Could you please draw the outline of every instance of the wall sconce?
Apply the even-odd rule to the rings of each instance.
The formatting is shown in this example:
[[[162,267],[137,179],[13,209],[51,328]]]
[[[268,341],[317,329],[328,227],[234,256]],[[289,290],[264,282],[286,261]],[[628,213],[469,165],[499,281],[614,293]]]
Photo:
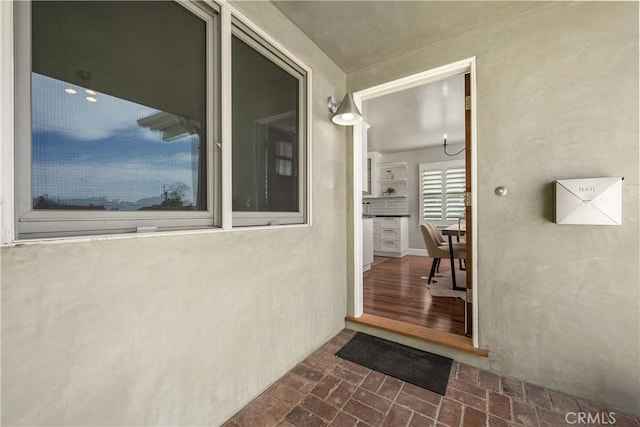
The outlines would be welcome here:
[[[446,148],[447,146],[447,134],[444,134],[443,140],[444,139],[443,145],[444,153],[448,156],[455,156],[461,153],[466,149],[464,148],[455,153],[448,153]]]
[[[347,93],[338,107],[335,97],[328,97],[328,107],[330,112],[333,113],[332,121],[338,125],[349,126],[355,125],[363,120],[363,116],[356,105],[351,94]]]

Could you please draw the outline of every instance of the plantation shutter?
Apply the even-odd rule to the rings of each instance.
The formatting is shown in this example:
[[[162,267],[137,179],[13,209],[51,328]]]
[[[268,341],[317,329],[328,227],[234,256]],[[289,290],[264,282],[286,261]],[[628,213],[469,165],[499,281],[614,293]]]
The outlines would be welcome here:
[[[431,170],[433,171],[424,170],[422,173],[422,198],[423,220],[440,220],[442,217],[443,202],[442,204],[443,174],[441,170]]]
[[[446,191],[445,202],[446,207],[445,216],[445,220],[456,220],[464,217],[465,211],[465,168],[449,168],[451,169],[446,169],[445,180]]]
[[[419,171],[420,187],[419,191],[422,220],[424,222],[437,222],[442,223],[455,221],[460,218],[464,218],[465,212],[465,171],[464,164],[458,160],[453,162],[425,163],[419,165]]]

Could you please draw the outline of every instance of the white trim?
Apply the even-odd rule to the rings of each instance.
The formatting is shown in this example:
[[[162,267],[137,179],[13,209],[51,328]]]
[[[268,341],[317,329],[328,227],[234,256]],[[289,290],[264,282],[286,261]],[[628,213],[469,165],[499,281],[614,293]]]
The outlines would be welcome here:
[[[207,195],[207,211],[212,215],[214,227],[219,221],[217,207],[218,201],[215,200],[216,191],[214,189],[215,176],[218,171],[219,165],[214,163],[214,151],[218,151],[214,139],[219,131],[216,127],[220,125],[215,118],[217,112],[217,101],[216,96],[219,96],[218,90],[215,85],[219,79],[218,70],[215,68],[216,60],[214,52],[219,48],[216,45],[217,37],[215,33],[220,31],[220,20],[218,15],[217,24],[215,17],[207,14],[205,18],[207,23],[206,28],[206,44],[207,48],[206,61],[206,118],[207,122],[205,139],[206,149],[206,169]]]
[[[472,253],[472,261],[471,265],[473,290],[472,295],[473,310],[472,315],[473,323],[472,338],[474,347],[479,347],[479,326],[478,285],[478,213],[478,193],[477,170],[478,159],[477,154],[478,145],[477,140],[477,97],[476,74],[476,62],[475,57],[472,57],[470,63],[471,71],[470,75],[471,93],[471,175],[471,190],[472,204],[471,208],[472,214],[472,237],[471,241]]]
[[[15,138],[14,131],[14,49],[13,2],[5,1],[0,1],[0,145],[0,244],[13,241],[15,234],[15,209],[14,198],[15,194],[14,181],[14,142]]]
[[[407,255],[417,256],[428,257],[428,254],[426,249],[419,249],[409,248],[407,252]]]
[[[205,30],[206,34],[205,46],[207,50],[206,54],[206,81],[205,85],[206,95],[205,101],[206,107],[206,133],[202,142],[205,146],[206,164],[206,185],[207,209],[202,213],[213,220],[212,225],[216,226],[219,221],[217,207],[219,201],[215,199],[214,181],[219,167],[214,161],[214,152],[217,148],[214,138],[219,131],[219,124],[215,118],[218,104],[216,98],[219,94],[216,84],[219,80],[218,70],[214,67],[218,58],[215,54],[218,47],[216,43],[218,39],[216,33],[220,34],[220,19],[217,9],[210,10],[188,0],[177,0],[180,5],[206,22]]]
[[[31,76],[32,45],[31,38],[31,4],[26,2],[15,3],[13,16],[14,30],[13,34],[15,51],[13,76],[14,104],[14,139],[10,142],[14,144],[14,156],[13,160],[14,166],[14,221],[15,231],[14,238],[18,238],[21,231],[20,223],[22,216],[32,211],[32,169],[33,165],[31,161],[32,151],[32,140]],[[28,141],[28,144],[20,144],[19,141]],[[25,193],[25,197],[21,197],[21,193]]]
[[[231,39],[232,17],[242,23],[306,73],[306,125],[304,130],[306,138],[304,161],[306,167],[305,182],[306,192],[303,203],[306,208],[304,224],[240,227],[238,231],[310,227],[312,223],[312,127],[313,110],[312,73],[311,68],[235,8],[226,0],[203,0],[215,8],[220,17],[220,88],[220,133],[210,138],[215,147],[220,142],[220,212],[213,212],[215,218],[218,214],[220,219],[215,222],[222,228],[212,229],[206,228],[193,230],[165,231],[148,234],[133,233],[128,234],[99,235],[76,237],[72,236],[16,241],[15,171],[15,99],[14,86],[15,82],[14,49],[14,2],[0,2],[0,132],[0,245],[76,242],[180,235],[205,234],[231,230],[233,217],[232,208],[232,169],[231,83],[231,56]]]
[[[221,131],[221,177],[222,229],[229,231],[232,227],[232,120],[231,113],[232,107],[231,103],[232,95],[231,89],[232,85],[232,62],[223,58],[231,58],[232,19],[230,9],[222,6],[220,15],[221,29]]]
[[[229,59],[231,48],[231,15],[253,31],[265,41],[305,71],[307,88],[306,93],[306,154],[305,158],[307,168],[306,177],[306,225],[312,226],[312,126],[313,115],[312,102],[313,98],[312,83],[313,76],[312,69],[303,61],[255,24],[226,0],[204,0],[208,3],[218,4],[221,10],[222,34],[222,42],[223,48],[221,54],[224,59],[225,49],[228,49]],[[223,190],[223,229],[231,226],[232,219],[231,192],[231,182],[228,178],[227,200]],[[230,117],[228,123],[222,120],[223,136],[227,128],[227,139],[223,138],[230,146],[231,140],[231,132],[228,128],[231,124]],[[223,108],[225,98],[225,89],[230,91],[231,79],[230,81],[231,65],[227,60],[229,71],[228,89],[224,86],[226,80],[222,80],[223,85]],[[229,148],[229,162],[228,167],[230,173],[231,161],[231,153]],[[227,15],[227,21],[225,24],[225,15]],[[222,63],[223,70],[226,64]],[[228,100],[230,108],[230,95]],[[256,227],[252,229],[259,229],[262,227]],[[222,185],[226,185],[224,179]],[[226,109],[222,108],[223,114]],[[223,165],[225,160],[223,154]]]
[[[252,21],[230,4],[228,0],[217,0],[216,3],[218,3],[223,11],[227,10],[236,19],[253,31],[265,41],[274,47],[300,67],[308,74],[311,72],[311,68],[309,67],[301,60],[268,34],[256,25]]]
[[[352,165],[353,169],[353,189],[352,211],[354,220],[353,239],[353,251],[354,261],[353,266],[354,274],[353,317],[360,317],[363,313],[364,298],[363,293],[363,265],[362,206],[362,138],[364,130],[364,122],[360,122],[353,127],[353,138],[352,151],[353,161]],[[362,110],[361,102],[355,101],[361,112]]]
[[[298,80],[298,101],[297,110],[280,114],[276,116],[262,118],[254,121],[254,128],[256,123],[264,124],[275,117],[284,117],[289,114],[294,115],[299,112],[297,127],[297,145],[296,156],[298,193],[297,210],[281,212],[265,211],[232,211],[233,226],[246,226],[286,224],[294,224],[305,223],[306,196],[307,164],[307,129],[310,125],[311,118],[306,111],[308,95],[305,91],[308,87],[306,83],[308,76],[305,70],[294,61],[281,53],[278,48],[267,43],[239,20],[232,17],[232,35],[252,49],[256,54],[260,55],[284,72]],[[254,169],[258,168],[258,164],[254,164]]]
[[[475,348],[479,346],[478,332],[478,320],[477,241],[477,125],[476,57],[471,57],[456,62],[375,86],[353,93],[353,100],[361,110],[363,101],[375,98],[441,80],[453,75],[467,72],[471,72],[471,97],[472,101],[471,122],[471,169],[472,191],[472,225],[474,232],[472,236],[472,259],[471,268],[474,273],[472,277],[473,293],[473,344]],[[353,199],[354,249],[353,305],[351,308],[356,318],[363,313],[362,264],[362,239],[361,235],[362,223],[362,217],[360,213],[361,203],[361,171],[358,166],[362,147],[361,134],[362,124],[354,126],[353,133],[353,188],[354,192]]]
[[[305,127],[306,137],[305,157],[306,167],[306,193],[305,197],[306,209],[306,222],[310,227],[312,224],[312,154],[312,137],[313,117],[312,106],[313,102],[312,79],[312,71],[309,67],[307,71],[306,86],[306,106],[307,122]]]
[[[404,90],[441,80],[454,75],[469,71],[474,69],[471,63],[475,63],[475,57],[471,57],[466,59],[409,76],[368,88],[354,93],[354,99],[360,108],[361,106],[356,99],[356,94],[360,102]]]
[[[207,170],[203,170],[200,163],[198,173],[206,173],[207,201],[206,210],[164,211],[98,211],[34,210],[32,204],[32,125],[31,87],[32,75],[31,55],[32,47],[31,23],[32,3],[20,2],[14,8],[14,37],[16,51],[21,52],[15,59],[14,77],[12,81],[14,89],[14,113],[17,119],[14,123],[14,146],[15,180],[14,201],[15,229],[14,238],[27,239],[40,232],[43,238],[58,233],[71,236],[80,232],[105,233],[111,230],[115,233],[140,227],[153,226],[162,229],[216,226],[217,215],[214,211],[214,201],[213,176],[217,171],[217,166],[213,162],[213,137],[216,124],[214,120],[216,96],[214,83],[217,79],[217,70],[214,69],[215,41],[214,33],[218,31],[217,11],[199,7],[196,3],[188,1],[180,1],[180,6],[200,19],[205,23],[205,34],[207,50],[205,59],[206,81],[206,134],[200,135],[200,144],[205,147]]]
[[[247,227],[238,227],[229,229],[215,228],[167,231],[143,233],[106,234],[98,235],[43,238],[15,241],[5,243],[0,245],[0,247],[31,246],[32,245],[45,245],[92,242],[98,241],[121,240],[160,237],[185,236],[235,232],[251,232],[255,230],[274,230],[306,228],[311,227],[307,224],[294,224],[290,225],[257,226]]]

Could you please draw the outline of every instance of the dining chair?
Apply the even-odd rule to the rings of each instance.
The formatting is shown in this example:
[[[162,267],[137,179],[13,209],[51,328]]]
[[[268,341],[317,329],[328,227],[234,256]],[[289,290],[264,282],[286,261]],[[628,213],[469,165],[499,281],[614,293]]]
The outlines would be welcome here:
[[[431,223],[424,223],[430,229],[432,233],[436,238],[440,246],[444,245],[448,247],[448,240],[444,238],[439,228]],[[458,240],[453,244],[454,248],[466,249],[466,241],[460,241],[460,239],[456,239]],[[459,259],[459,268],[462,272],[466,270],[466,259]],[[439,262],[436,268],[436,272],[439,272]]]
[[[421,224],[420,227],[424,242],[429,256],[433,258],[430,273],[428,279],[428,283],[430,284],[442,258],[448,259],[450,256],[448,243],[444,239],[441,234],[432,223]],[[453,251],[454,259],[466,259],[466,245],[461,243],[453,244]],[[455,264],[450,267],[455,269]],[[439,235],[443,242],[437,237]]]
[[[437,239],[439,245],[447,245],[448,243],[438,228],[432,223],[425,223],[425,224],[431,232],[436,238],[436,241]]]
[[[444,238],[440,230],[434,224],[430,223],[425,223],[432,231],[439,241],[441,245],[448,245],[448,240]],[[453,243],[455,249],[457,247],[461,248],[466,249],[466,241],[463,234],[462,237],[459,230],[456,237],[456,241],[457,242]],[[466,271],[466,259],[458,259],[459,269],[462,271]],[[458,228],[460,231],[460,221],[458,224]],[[438,269],[435,271],[439,271]]]

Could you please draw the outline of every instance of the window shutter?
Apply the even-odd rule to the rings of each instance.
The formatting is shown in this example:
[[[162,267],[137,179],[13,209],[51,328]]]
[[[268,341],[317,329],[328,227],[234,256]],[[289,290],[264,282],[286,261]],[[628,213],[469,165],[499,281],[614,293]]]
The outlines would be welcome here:
[[[451,223],[465,217],[465,211],[466,180],[464,163],[460,161],[453,162],[425,163],[419,164],[420,192],[422,215],[422,221],[443,224]]]
[[[422,180],[421,184],[422,188],[423,218],[425,220],[440,220],[442,217],[442,210],[443,206],[442,201],[443,179],[443,174],[441,170],[431,170],[433,171],[422,170]]]
[[[446,190],[445,203],[446,205],[445,220],[456,220],[465,216],[465,168],[451,168],[446,170],[445,180]]]

